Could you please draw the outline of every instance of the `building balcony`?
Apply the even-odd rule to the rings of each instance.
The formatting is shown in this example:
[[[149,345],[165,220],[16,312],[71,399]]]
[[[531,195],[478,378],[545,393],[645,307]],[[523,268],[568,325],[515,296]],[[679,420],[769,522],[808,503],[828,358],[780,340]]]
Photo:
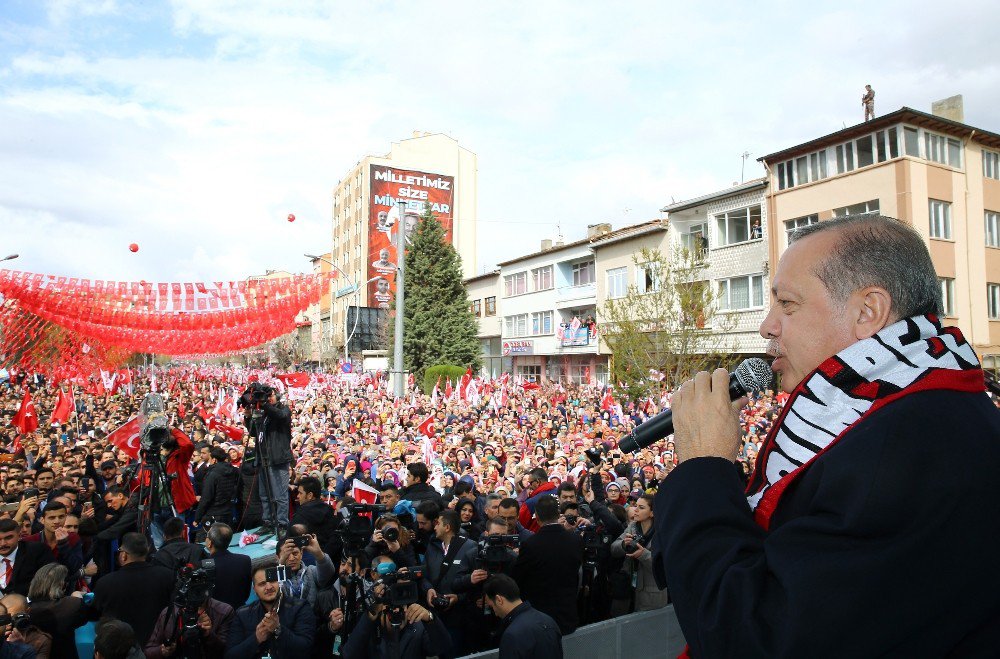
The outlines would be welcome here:
[[[561,306],[578,305],[596,302],[596,283],[591,283],[574,286],[567,286],[556,288],[556,305]]]

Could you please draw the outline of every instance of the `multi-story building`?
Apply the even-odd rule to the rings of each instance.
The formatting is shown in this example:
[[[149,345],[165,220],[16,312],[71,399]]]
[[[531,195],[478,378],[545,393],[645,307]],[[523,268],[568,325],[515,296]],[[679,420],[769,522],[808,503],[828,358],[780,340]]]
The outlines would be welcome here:
[[[477,156],[448,135],[416,132],[412,138],[393,143],[390,152],[383,156],[365,156],[338,183],[333,193],[333,221],[331,260],[346,277],[339,278],[332,306],[331,321],[333,329],[345,327],[348,306],[388,309],[395,287],[394,264],[398,261],[395,243],[396,230],[403,226],[408,233],[427,204],[445,228],[446,234],[462,258],[464,276],[472,276],[476,271]],[[400,222],[393,227],[388,220],[393,206],[399,205]],[[343,335],[338,335],[338,345],[343,347]]]
[[[770,187],[764,212],[770,237],[768,262],[774,263],[786,247],[789,230],[841,215],[869,212],[894,217],[913,226],[925,239],[940,280],[946,323],[958,326],[989,368],[1000,368],[1000,135],[962,123],[960,111],[948,117],[905,108],[760,158],[767,168]]]
[[[491,377],[497,377],[504,372],[501,331],[502,318],[499,304],[500,298],[499,293],[500,269],[464,280],[469,298],[470,309],[477,321],[477,334],[481,347],[484,373]]]
[[[695,262],[702,265],[698,272],[698,279],[710,286],[715,303],[711,330],[720,336],[713,343],[718,349],[728,353],[753,355],[763,354],[766,346],[758,331],[769,304],[767,208],[765,202],[766,179],[760,178],[692,199],[671,204],[661,209],[667,216],[670,232],[664,253],[672,256],[684,251],[692,255]],[[619,263],[619,270],[627,264]]]

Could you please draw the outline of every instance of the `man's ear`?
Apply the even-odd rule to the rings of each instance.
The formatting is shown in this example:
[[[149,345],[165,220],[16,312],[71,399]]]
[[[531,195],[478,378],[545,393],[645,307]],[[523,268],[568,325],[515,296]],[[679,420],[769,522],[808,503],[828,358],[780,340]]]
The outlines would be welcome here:
[[[861,340],[869,338],[894,321],[891,310],[892,302],[890,295],[885,289],[877,286],[870,286],[857,291],[852,297],[852,310],[855,316],[855,338]]]

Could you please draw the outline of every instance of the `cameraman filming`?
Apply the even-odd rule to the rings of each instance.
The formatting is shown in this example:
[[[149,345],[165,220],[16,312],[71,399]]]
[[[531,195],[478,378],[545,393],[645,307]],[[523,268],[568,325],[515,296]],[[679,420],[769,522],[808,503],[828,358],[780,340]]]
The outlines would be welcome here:
[[[194,571],[189,568],[182,569],[175,588],[174,601],[161,612],[144,649],[147,659],[157,659],[171,657],[182,657],[186,659],[221,659],[225,652],[228,635],[235,613],[232,607],[211,597],[212,585],[204,575],[205,568]]]
[[[256,443],[258,459],[257,471],[258,490],[262,505],[263,526],[260,533],[276,533],[282,537],[289,523],[289,466],[293,459],[291,448],[291,413],[289,408],[280,402],[275,390],[256,382],[240,397],[240,403],[245,409],[245,424]]]
[[[445,656],[450,654],[451,644],[448,632],[441,620],[434,612],[416,602],[418,591],[417,582],[420,573],[411,573],[405,569],[397,570],[395,565],[388,556],[378,556],[372,562],[372,570],[383,577],[372,588],[375,601],[361,618],[341,649],[343,659],[387,658],[400,659],[422,659],[429,656]],[[400,601],[393,601],[393,593],[405,590],[414,597],[400,597]],[[406,589],[393,590],[402,583]]]

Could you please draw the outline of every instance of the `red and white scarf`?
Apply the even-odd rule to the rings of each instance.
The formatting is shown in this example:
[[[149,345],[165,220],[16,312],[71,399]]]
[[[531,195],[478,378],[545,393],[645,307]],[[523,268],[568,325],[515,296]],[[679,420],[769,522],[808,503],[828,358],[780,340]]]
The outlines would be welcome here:
[[[872,337],[858,342],[825,361],[796,387],[764,441],[746,492],[757,523],[766,530],[783,492],[809,466],[866,416],[904,395],[925,390],[985,391],[985,383],[978,357],[956,327],[942,327],[935,315],[909,317],[886,327]]]

